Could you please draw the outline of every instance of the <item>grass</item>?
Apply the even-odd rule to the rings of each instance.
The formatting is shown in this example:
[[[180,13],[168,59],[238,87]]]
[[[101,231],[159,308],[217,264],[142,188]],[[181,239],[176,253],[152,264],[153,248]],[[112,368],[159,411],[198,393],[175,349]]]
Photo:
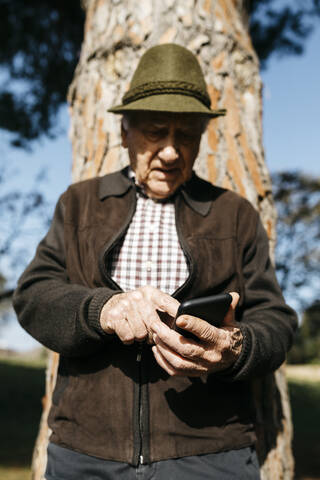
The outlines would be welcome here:
[[[296,480],[311,479],[320,479],[320,436],[319,432],[320,428],[320,366],[307,365],[302,367],[290,366],[287,367],[287,372],[292,412],[292,417],[294,428],[293,450],[296,467]]]
[[[31,471],[30,467],[0,467],[0,478],[3,480],[30,480],[31,476]]]
[[[0,478],[4,480],[30,480],[30,470],[33,448],[36,438],[42,409],[41,400],[44,394],[45,380],[45,368],[43,360],[29,358],[23,361],[19,357],[0,359],[0,381],[1,385],[0,404]]]
[[[30,480],[31,476],[30,468],[34,443],[37,435],[41,412],[41,399],[44,394],[45,376],[45,360],[39,356],[23,358],[18,357],[0,358],[0,380],[1,384],[0,405],[0,480]],[[320,366],[308,366],[298,367],[288,366],[287,370],[294,428],[294,437],[293,448],[296,465],[296,480],[320,480]]]

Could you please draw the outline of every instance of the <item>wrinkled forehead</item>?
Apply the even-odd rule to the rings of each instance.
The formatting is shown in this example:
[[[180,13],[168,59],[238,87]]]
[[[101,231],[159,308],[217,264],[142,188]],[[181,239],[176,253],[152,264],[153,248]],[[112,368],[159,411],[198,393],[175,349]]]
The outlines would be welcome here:
[[[173,125],[177,127],[191,128],[195,128],[198,126],[201,130],[206,119],[204,115],[188,113],[176,113],[162,112],[142,111],[140,112],[136,112],[130,113],[130,117],[129,122],[134,126],[140,126],[146,124],[151,125],[168,126]]]

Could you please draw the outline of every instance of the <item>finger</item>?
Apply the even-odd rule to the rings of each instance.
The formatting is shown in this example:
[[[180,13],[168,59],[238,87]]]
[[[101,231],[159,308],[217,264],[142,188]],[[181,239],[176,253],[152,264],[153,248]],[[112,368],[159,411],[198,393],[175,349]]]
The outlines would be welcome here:
[[[158,313],[162,312],[167,318],[168,324],[171,324],[174,320],[175,316],[180,304],[176,299],[156,288],[149,286],[144,286],[133,292],[137,296],[136,300],[139,306],[140,313],[143,315],[144,321],[149,331],[153,323],[157,324],[161,324],[161,319]]]
[[[160,324],[153,324],[152,327],[153,330],[156,335],[157,336],[153,338],[158,338],[158,340],[167,345],[170,349],[187,358],[200,357],[203,350],[203,347],[196,341],[190,338],[186,338],[182,335],[169,327],[166,324],[162,323]]]
[[[200,353],[200,348],[196,345],[188,344],[188,343],[180,345],[178,343],[178,349],[172,349],[165,343],[155,334],[154,339],[155,344],[160,352],[164,357],[175,369],[181,370],[202,369],[202,356]],[[182,353],[182,355],[178,350],[184,352],[188,352],[187,356]]]
[[[174,376],[176,373],[175,371],[163,357],[163,356],[157,348],[158,347],[153,346],[152,349],[155,359],[160,367],[164,369],[170,376]]]
[[[120,294],[111,298],[104,306],[101,313],[100,320],[102,327],[106,333],[115,333],[118,322],[123,320],[126,316],[126,313],[122,306],[121,302],[119,300]]]
[[[148,302],[144,301],[140,303],[139,302],[138,308],[140,317],[142,320],[146,328],[147,332],[148,339],[148,343],[152,344],[153,342],[152,336],[154,332],[153,333],[152,325],[155,324],[161,324],[161,321],[156,311],[153,307],[153,305]]]
[[[164,325],[157,329],[157,334],[156,332],[153,338],[155,343],[164,349],[166,348],[186,359],[197,362],[201,361],[204,351],[203,346],[198,343],[198,342],[188,338],[188,339],[184,337],[177,332],[169,328]]]
[[[235,323],[234,316],[235,310],[240,298],[239,294],[236,292],[230,292],[230,294],[232,297],[232,301],[226,316],[225,317],[222,323],[223,327],[224,326],[234,325]]]
[[[200,366],[187,361],[176,355],[172,352],[172,356],[170,356],[170,352],[161,350],[158,344],[152,348],[155,358],[157,362],[169,375],[174,376],[198,376],[202,375],[206,373],[206,369]]]
[[[156,309],[158,309],[167,313],[172,317],[175,317],[180,304],[176,299],[165,293],[159,290],[155,289],[152,293],[152,300],[154,304]]]
[[[156,309],[154,305],[153,301],[151,297],[153,295],[150,293],[157,289],[146,286],[148,287],[143,287],[133,291],[129,292],[132,305],[132,308],[134,308],[139,316],[145,324],[148,327],[153,321],[160,322],[160,320],[156,312]]]
[[[211,325],[206,321],[196,317],[189,315],[182,315],[178,317],[176,322],[178,326],[190,332],[200,339],[200,341],[205,341],[214,344],[218,336],[218,331],[219,329]]]
[[[122,342],[122,343],[127,344],[131,344],[134,342],[134,338],[135,340],[134,334],[129,324],[126,319],[122,319],[116,323],[115,330],[114,330],[116,334]]]
[[[138,305],[135,301],[130,301],[128,306],[127,311],[126,317],[129,324],[134,335],[135,340],[139,341],[143,341],[148,335],[148,331],[143,319],[139,310]]]
[[[162,322],[166,324],[169,328],[173,329],[174,327],[175,319],[176,318],[161,310],[158,310],[157,308],[157,314]]]
[[[130,309],[128,309],[128,318],[137,336],[137,340],[140,341],[147,338],[148,343],[153,343],[151,325],[154,322],[161,322],[150,299],[149,291],[154,289],[151,287],[143,287],[129,292],[128,291],[128,296],[130,303]]]
[[[136,341],[140,342],[144,340],[145,340],[148,335],[148,331],[144,323],[136,311],[131,311],[131,312],[127,314],[127,320]]]

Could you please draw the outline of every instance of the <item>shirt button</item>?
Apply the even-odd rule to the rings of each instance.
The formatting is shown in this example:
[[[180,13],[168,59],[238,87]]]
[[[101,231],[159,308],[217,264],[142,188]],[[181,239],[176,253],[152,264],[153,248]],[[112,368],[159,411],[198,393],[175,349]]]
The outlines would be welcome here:
[[[152,260],[151,262],[150,260],[146,262],[146,269],[149,273],[152,269]]]

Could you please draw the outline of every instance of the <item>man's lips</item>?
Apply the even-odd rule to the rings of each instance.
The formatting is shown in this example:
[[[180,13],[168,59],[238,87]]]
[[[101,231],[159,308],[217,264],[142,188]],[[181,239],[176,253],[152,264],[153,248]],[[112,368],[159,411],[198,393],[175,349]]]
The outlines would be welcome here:
[[[179,169],[175,167],[176,168],[168,168],[170,169],[162,168],[154,168],[153,171],[156,175],[157,176],[165,176],[163,177],[171,176],[175,176],[180,173],[180,171]]]

